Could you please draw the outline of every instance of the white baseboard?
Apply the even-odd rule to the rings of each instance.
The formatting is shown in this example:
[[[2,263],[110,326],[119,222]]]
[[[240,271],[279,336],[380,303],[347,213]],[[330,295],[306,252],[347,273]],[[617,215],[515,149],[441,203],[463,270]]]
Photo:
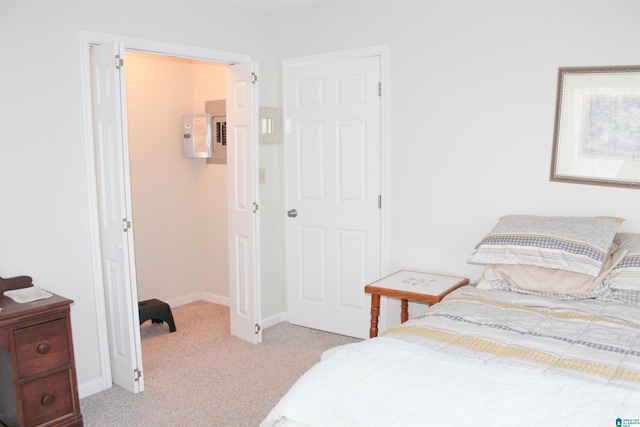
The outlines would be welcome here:
[[[111,387],[111,385],[105,385],[102,378],[98,378],[78,385],[78,395],[80,399],[98,393],[107,389]]]
[[[199,292],[171,299],[166,301],[170,307],[176,307],[188,304],[194,302],[202,300],[213,303],[226,306],[230,305],[229,301],[229,297],[225,297],[205,292]]]
[[[204,292],[202,293],[201,294],[201,300],[207,301],[213,303],[226,306],[230,306],[230,301],[229,297],[225,297],[208,293]]]
[[[277,314],[261,320],[261,326],[263,330],[267,328],[288,320],[288,317],[286,312],[282,312]]]

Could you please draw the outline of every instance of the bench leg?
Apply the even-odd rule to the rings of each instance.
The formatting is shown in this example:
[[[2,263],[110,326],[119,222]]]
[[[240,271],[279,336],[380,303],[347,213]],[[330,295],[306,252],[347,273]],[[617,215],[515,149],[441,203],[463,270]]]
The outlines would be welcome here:
[[[173,317],[171,312],[169,309],[167,316],[167,317],[165,320],[169,327],[171,333],[176,331],[176,329]]]

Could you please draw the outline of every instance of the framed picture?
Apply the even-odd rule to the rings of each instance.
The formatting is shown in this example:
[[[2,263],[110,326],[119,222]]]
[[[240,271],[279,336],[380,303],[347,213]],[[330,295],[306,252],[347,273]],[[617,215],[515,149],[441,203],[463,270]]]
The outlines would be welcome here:
[[[640,188],[640,65],[634,66],[588,67],[567,67],[559,68],[553,148],[550,180],[554,181],[633,188]]]

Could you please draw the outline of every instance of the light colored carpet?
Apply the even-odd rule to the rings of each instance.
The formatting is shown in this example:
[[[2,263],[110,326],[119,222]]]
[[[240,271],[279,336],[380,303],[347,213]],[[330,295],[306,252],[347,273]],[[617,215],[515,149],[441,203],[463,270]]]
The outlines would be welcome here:
[[[147,322],[141,326],[141,330],[145,392],[132,394],[117,386],[97,394],[81,399],[81,409],[86,427],[149,426],[257,426],[300,375],[318,361],[323,350],[336,346],[360,340],[297,326],[284,322],[264,330],[262,344],[253,345],[230,335],[228,307],[201,301],[172,309],[177,331],[169,334],[167,325]]]

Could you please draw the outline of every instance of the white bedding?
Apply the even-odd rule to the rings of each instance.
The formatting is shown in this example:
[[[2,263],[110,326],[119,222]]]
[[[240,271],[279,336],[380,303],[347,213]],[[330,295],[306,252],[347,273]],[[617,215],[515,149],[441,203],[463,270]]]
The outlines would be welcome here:
[[[262,426],[514,426],[616,426],[616,418],[640,420],[640,307],[594,301],[566,302],[499,291],[483,291],[465,286],[430,309],[424,318],[410,321],[378,338],[335,348],[325,352],[321,362],[305,373],[263,421]]]

